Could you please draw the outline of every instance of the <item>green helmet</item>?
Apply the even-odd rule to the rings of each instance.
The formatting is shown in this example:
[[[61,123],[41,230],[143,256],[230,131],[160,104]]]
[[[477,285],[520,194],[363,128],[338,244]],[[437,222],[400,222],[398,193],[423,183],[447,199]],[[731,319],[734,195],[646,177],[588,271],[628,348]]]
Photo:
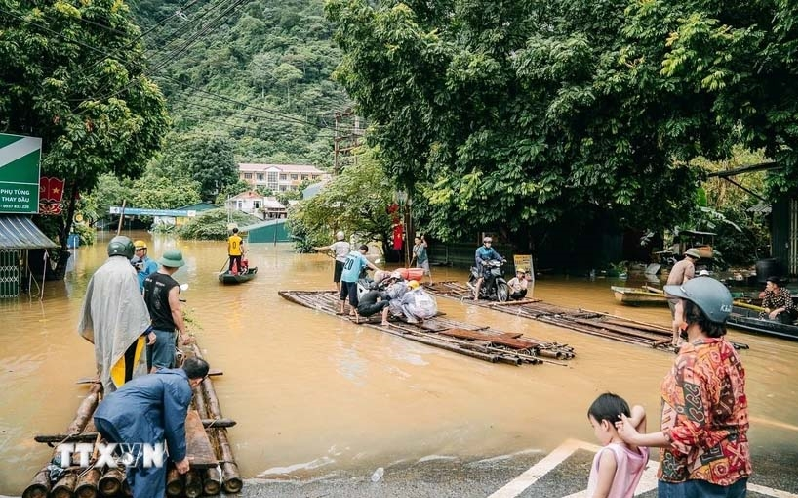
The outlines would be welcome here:
[[[667,285],[663,288],[666,294],[682,298],[691,301],[697,305],[710,321],[717,323],[725,323],[732,310],[733,300],[731,293],[721,282],[709,277],[703,277],[690,280],[680,286],[676,285]]]
[[[109,256],[122,255],[130,259],[132,258],[135,252],[135,247],[131,239],[125,236],[114,236],[109,243],[107,247],[107,253]]]

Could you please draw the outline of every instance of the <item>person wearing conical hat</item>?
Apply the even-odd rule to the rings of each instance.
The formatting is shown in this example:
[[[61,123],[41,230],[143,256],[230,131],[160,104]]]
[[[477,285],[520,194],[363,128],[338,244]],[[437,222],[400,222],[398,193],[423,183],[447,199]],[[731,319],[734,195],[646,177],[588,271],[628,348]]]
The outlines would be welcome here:
[[[666,285],[671,286],[680,286],[695,277],[695,263],[699,260],[701,256],[698,250],[694,248],[690,248],[684,252],[684,258],[674,265],[669,274]],[[668,302],[672,317],[672,330],[673,332],[672,345],[677,346],[680,342],[680,332],[683,322],[680,318],[682,315],[677,308],[680,304],[680,300],[672,296],[668,296]]]
[[[152,373],[161,368],[174,368],[176,360],[176,343],[179,335],[181,344],[189,344],[191,340],[186,330],[182,315],[179,296],[180,290],[179,284],[172,276],[177,270],[185,264],[180,250],[171,249],[164,252],[159,261],[160,267],[157,272],[150,275],[145,279],[143,297],[152,319],[152,326],[156,339],[154,344],[148,345],[147,354],[147,362]]]

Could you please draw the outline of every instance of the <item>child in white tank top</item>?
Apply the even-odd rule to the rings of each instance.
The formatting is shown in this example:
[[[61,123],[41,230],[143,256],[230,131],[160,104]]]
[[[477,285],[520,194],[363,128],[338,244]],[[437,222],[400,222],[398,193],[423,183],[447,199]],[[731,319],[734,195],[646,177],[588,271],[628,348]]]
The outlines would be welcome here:
[[[611,393],[606,393],[599,396],[588,409],[588,418],[597,438],[604,447],[594,456],[588,483],[587,494],[588,498],[631,498],[649,459],[649,449],[645,447],[638,447],[626,444],[621,440],[616,427],[622,413],[629,418],[629,423],[645,432],[646,422],[645,410],[637,404],[630,410],[627,403],[620,397]]]

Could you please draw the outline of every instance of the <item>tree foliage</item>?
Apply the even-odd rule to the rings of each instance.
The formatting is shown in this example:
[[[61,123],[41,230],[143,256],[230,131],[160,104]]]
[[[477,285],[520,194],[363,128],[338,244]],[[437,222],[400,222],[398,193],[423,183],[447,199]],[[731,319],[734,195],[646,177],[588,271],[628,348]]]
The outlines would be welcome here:
[[[236,223],[240,226],[244,226],[263,221],[258,218],[239,211],[233,211],[229,213],[224,207],[205,211],[201,214],[191,219],[178,229],[178,235],[183,238],[187,239],[208,240],[225,240],[228,236],[228,216],[232,216],[232,221]]]
[[[391,224],[386,208],[392,201],[393,190],[389,180],[384,174],[379,163],[373,158],[373,152],[365,152],[356,165],[346,167],[340,174],[327,183],[317,195],[301,202],[289,211],[288,224],[293,236],[297,238],[297,242],[299,250],[308,250],[315,246],[329,245],[337,231],[342,230],[348,234],[358,234],[362,240],[388,240]]]
[[[696,206],[697,180],[703,172],[689,162],[696,157],[728,157],[734,145],[765,148],[767,155],[787,166],[784,174],[772,177],[772,187],[796,185],[792,157],[796,97],[792,82],[795,14],[784,3],[695,1],[687,2],[604,0],[599,2],[454,0],[449,2],[330,0],[326,14],[336,25],[336,40],[345,55],[335,74],[372,124],[371,140],[378,145],[387,171],[412,192],[433,233],[447,240],[487,227],[518,233],[530,231],[567,219],[590,223],[595,216],[610,217],[623,226],[661,229],[689,219]]]
[[[117,175],[135,178],[141,174],[148,160],[161,144],[162,137],[169,125],[164,99],[159,89],[143,72],[139,27],[133,23],[127,5],[116,0],[23,2],[0,0],[0,100],[0,131],[43,137],[42,174],[66,179],[65,196],[68,206],[58,228],[61,247],[65,248],[77,196],[92,191],[102,173],[112,172]]]

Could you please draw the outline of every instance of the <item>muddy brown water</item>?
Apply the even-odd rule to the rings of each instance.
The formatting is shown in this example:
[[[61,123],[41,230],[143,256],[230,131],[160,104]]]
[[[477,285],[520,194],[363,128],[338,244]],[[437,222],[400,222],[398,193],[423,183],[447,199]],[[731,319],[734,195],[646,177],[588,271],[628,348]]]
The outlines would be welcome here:
[[[296,254],[290,245],[252,245],[250,263],[259,266],[259,277],[241,286],[220,287],[216,274],[226,258],[224,243],[177,241],[133,233],[149,242],[151,256],[175,246],[182,250],[188,263],[175,278],[191,287],[184,294],[198,340],[212,366],[225,372],[215,383],[224,415],[239,422],[229,432],[239,466],[245,477],[279,478],[320,476],[343,470],[370,474],[374,468],[401,461],[414,462],[434,455],[467,458],[491,457],[529,450],[549,451],[570,437],[594,441],[584,412],[599,393],[610,390],[646,407],[650,415],[649,428],[658,425],[658,385],[673,360],[670,354],[590,336],[440,297],[439,306],[450,318],[573,345],[579,356],[565,367],[550,365],[516,367],[490,364],[398,338],[293,304],[278,296],[277,290],[332,289],[332,259],[322,254]],[[88,278],[105,259],[105,242],[78,250],[65,282],[47,282],[42,300],[25,297],[0,302],[0,494],[18,494],[50,457],[53,450],[32,440],[34,433],[59,433],[68,425],[87,387],[75,385],[77,379],[93,375],[93,349],[75,331]],[[730,337],[752,347],[741,353],[747,373],[752,447],[796,454],[798,443],[798,343],[730,331]],[[637,320],[667,325],[670,317],[666,307],[635,308],[618,305],[609,289],[615,280],[549,277],[537,282],[533,295],[556,304],[604,311]],[[432,267],[435,280],[465,280],[466,270]]]

